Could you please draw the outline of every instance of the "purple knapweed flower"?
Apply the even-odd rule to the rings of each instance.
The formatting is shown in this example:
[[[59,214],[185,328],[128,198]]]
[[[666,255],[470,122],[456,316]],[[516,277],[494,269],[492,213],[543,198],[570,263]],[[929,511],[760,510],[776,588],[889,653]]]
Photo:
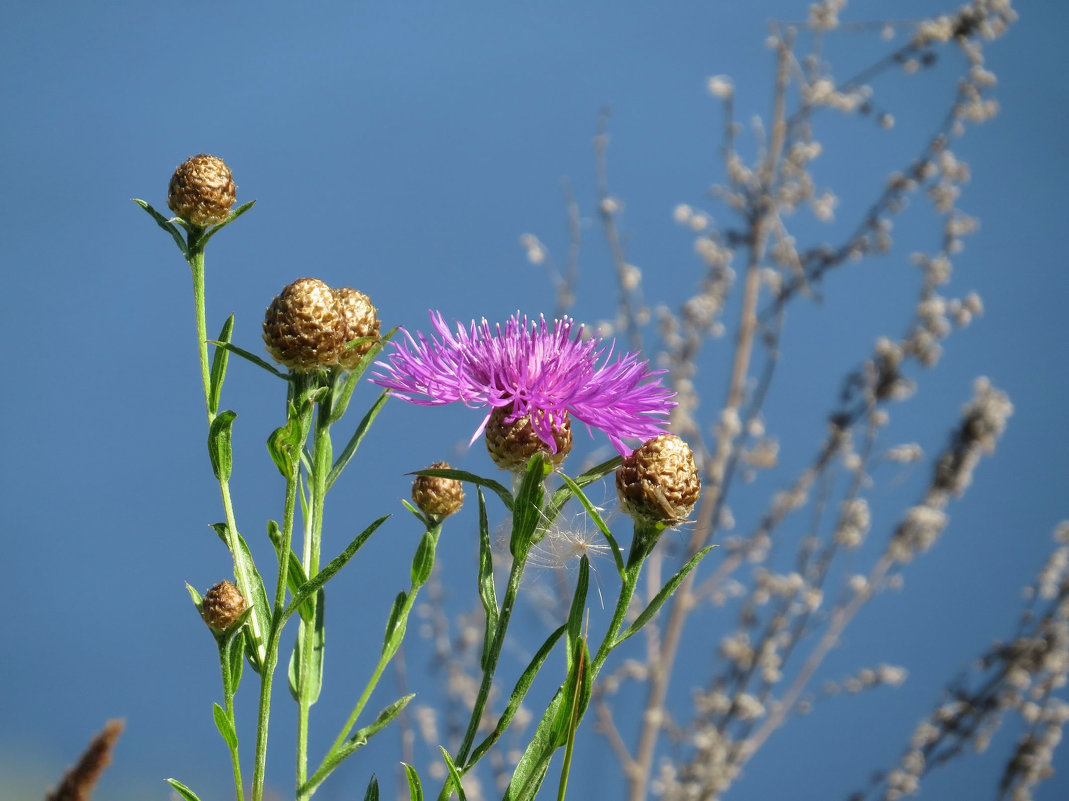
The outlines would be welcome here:
[[[528,415],[535,432],[554,454],[557,450],[551,427],[566,411],[579,420],[606,433],[617,450],[624,456],[632,452],[623,439],[647,440],[665,432],[666,416],[675,405],[674,394],[660,383],[661,371],[648,371],[648,363],[633,352],[610,362],[612,346],[606,349],[601,338],[581,339],[582,326],[576,326],[573,339],[573,319],[556,320],[551,330],[544,317],[529,324],[527,318],[515,313],[504,326],[473,322],[468,331],[458,322],[455,334],[450,331],[442,315],[432,310],[429,314],[438,337],[428,338],[418,331],[414,339],[406,330],[404,342],[393,341],[394,351],[371,380],[404,400],[424,406],[461,402],[473,408],[490,408],[471,441],[482,434],[495,408],[512,407],[505,421],[510,423]],[[605,364],[597,364],[605,354]]]

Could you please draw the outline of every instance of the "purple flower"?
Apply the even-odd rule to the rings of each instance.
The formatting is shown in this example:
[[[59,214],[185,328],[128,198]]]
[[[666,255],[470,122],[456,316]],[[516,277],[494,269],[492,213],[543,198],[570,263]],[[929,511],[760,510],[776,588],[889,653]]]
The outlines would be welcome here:
[[[415,339],[405,330],[405,342],[392,342],[395,349],[386,362],[376,362],[384,372],[374,374],[373,383],[392,390],[397,397],[423,406],[461,402],[473,408],[491,408],[472,438],[472,442],[483,432],[494,408],[512,406],[506,421],[511,423],[527,415],[540,439],[556,452],[551,426],[565,410],[580,421],[604,431],[621,454],[632,452],[622,439],[633,438],[644,441],[665,432],[665,418],[675,404],[672,393],[655,378],[665,371],[647,371],[648,363],[632,353],[610,362],[612,346],[607,351],[601,339],[581,340],[582,327],[578,325],[572,338],[573,321],[567,318],[555,321],[551,330],[543,316],[536,322],[513,314],[502,333],[500,324],[492,330],[487,320],[466,330],[458,323],[455,334],[450,331],[441,313],[429,312],[438,338],[427,338],[418,331]],[[605,364],[595,366],[604,354]]]

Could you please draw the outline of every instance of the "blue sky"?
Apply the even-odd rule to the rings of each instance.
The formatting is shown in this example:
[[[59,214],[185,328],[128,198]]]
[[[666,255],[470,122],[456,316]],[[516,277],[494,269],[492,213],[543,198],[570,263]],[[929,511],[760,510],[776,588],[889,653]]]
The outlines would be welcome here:
[[[208,329],[237,314],[236,343],[257,350],[263,309],[284,284],[305,275],[360,288],[374,299],[387,326],[426,327],[428,307],[460,320],[553,311],[553,288],[517,245],[521,233],[533,232],[563,261],[568,236],[559,179],[569,177],[585,217],[577,318],[592,322],[614,314],[610,262],[597,225],[591,140],[600,108],[610,106],[612,191],[624,200],[629,259],[643,269],[647,297],[677,302],[700,275],[691,235],[671,220],[675,204],[686,202],[731,220],[705,193],[717,181],[721,110],[704,89],[709,74],[733,76],[740,121],[768,109],[773,57],[762,45],[768,19],[803,18],[805,3],[498,3],[10,4],[0,36],[0,96],[3,100],[0,212],[8,303],[1,323],[9,367],[0,409],[9,454],[0,468],[9,613],[4,616],[0,706],[0,800],[38,796],[109,716],[126,717],[128,729],[97,798],[168,798],[162,776],[179,776],[210,798],[227,794],[228,764],[209,715],[219,691],[211,642],[190,608],[182,582],[204,588],[229,575],[226,557],[206,525],[220,516],[205,452],[187,269],[169,241],[129,200],[140,196],[164,209],[167,180],[177,163],[202,150],[225,157],[252,212],[213,241],[208,254]],[[1062,40],[1069,10],[1053,0],[1020,4],[1021,21],[987,52],[1003,113],[954,146],[973,169],[960,206],[983,222],[957,261],[952,293],[981,292],[985,316],[949,340],[945,359],[894,417],[891,437],[937,451],[981,373],[1010,394],[1016,410],[997,455],[982,465],[944,540],[907,574],[906,591],[873,603],[831,658],[830,677],[885,660],[911,669],[907,686],[841,702],[784,731],[748,769],[737,797],[777,797],[806,780],[817,797],[845,797],[875,768],[888,766],[945,681],[993,639],[1013,632],[1021,592],[1049,551],[1050,531],[1067,513],[1065,266],[1062,213],[1069,118]],[[903,251],[828,279],[823,303],[793,305],[768,423],[781,442],[785,471],[763,478],[734,509],[741,526],[813,451],[842,374],[867,356],[878,334],[901,335],[917,288],[907,249],[932,248],[922,221],[902,222]],[[395,403],[388,406],[335,513],[359,524],[399,507],[411,471],[443,456],[476,473],[493,470],[480,447],[463,449],[480,418],[465,409],[419,409]],[[886,135],[861,120],[832,120],[816,175],[841,195],[840,221],[885,173],[916,152],[954,88],[945,80],[894,76],[876,91],[899,125]],[[329,721],[348,705],[344,676],[361,665],[362,638],[378,639],[388,601],[401,585],[417,534],[399,514],[332,603],[327,682],[339,685],[315,710]],[[239,518],[250,533],[277,510],[280,487],[262,446],[282,407],[276,386],[235,362],[224,402],[239,412],[235,446],[247,459],[234,479]],[[914,502],[928,465],[894,476],[874,496],[874,538],[887,535],[895,510]],[[993,759],[933,778],[930,797],[984,797],[1000,764]],[[356,796],[371,770],[390,776],[393,747],[375,751],[318,794],[326,801]],[[852,4],[851,19],[910,18],[951,8],[933,0]],[[729,349],[725,338],[702,364],[709,408],[722,397]],[[470,516],[456,523],[442,559],[468,581]],[[845,37],[830,54],[847,73],[881,46],[876,37]],[[601,739],[590,736],[575,793],[587,792],[610,756]],[[1038,798],[1064,797],[1069,763],[1064,754]],[[697,665],[677,683],[681,697],[705,675]]]

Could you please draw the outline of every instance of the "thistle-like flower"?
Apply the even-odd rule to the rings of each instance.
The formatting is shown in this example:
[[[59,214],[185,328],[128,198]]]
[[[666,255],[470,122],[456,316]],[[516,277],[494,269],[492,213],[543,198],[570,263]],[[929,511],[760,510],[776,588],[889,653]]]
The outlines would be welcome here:
[[[188,159],[177,168],[170,181],[168,195],[168,206],[176,215],[192,225],[204,227],[221,223],[226,220],[236,199],[236,187],[229,169],[223,160],[212,155],[200,154]]]
[[[582,341],[582,328],[569,319],[556,320],[551,328],[544,317],[531,322],[517,313],[505,325],[492,328],[487,321],[451,332],[441,314],[431,311],[431,320],[438,337],[412,336],[406,330],[404,342],[393,341],[395,349],[371,381],[392,390],[401,399],[424,406],[461,402],[474,408],[490,408],[471,440],[482,434],[496,409],[506,425],[527,419],[530,427],[551,455],[565,448],[561,433],[570,416],[605,432],[621,455],[631,452],[624,439],[646,440],[664,432],[665,418],[674,404],[672,392],[660,384],[660,371],[649,372],[647,363],[631,352],[610,362],[611,352],[598,337]],[[597,364],[604,354],[606,361],[599,368]]]
[[[432,476],[419,476],[413,481],[412,498],[416,506],[426,514],[439,518],[443,518],[458,512],[463,504],[464,498],[463,485],[459,480]],[[451,469],[447,462],[436,462],[429,467],[433,469]]]
[[[338,363],[345,340],[347,325],[344,312],[337,304],[332,290],[327,284],[315,278],[302,278],[286,286],[267,309],[263,326],[263,338],[268,351],[274,359],[294,371],[303,372],[322,370]]]
[[[345,343],[369,337],[378,337],[380,326],[376,308],[365,294],[356,289],[345,287],[332,289],[336,305],[344,317],[346,326]],[[351,370],[357,366],[362,358],[375,344],[374,340],[368,340],[348,348],[343,346],[339,359],[340,364],[344,369]]]

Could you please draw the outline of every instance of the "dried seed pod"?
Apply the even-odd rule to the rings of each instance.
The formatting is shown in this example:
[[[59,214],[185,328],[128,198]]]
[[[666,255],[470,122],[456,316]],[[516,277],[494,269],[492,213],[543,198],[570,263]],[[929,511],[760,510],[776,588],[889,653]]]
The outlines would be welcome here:
[[[338,363],[346,331],[345,317],[335,300],[335,296],[327,284],[315,278],[302,278],[286,286],[267,309],[263,326],[263,338],[268,351],[274,359],[295,372],[308,372],[325,369]]]
[[[530,458],[537,452],[543,452],[555,467],[560,465],[572,449],[573,445],[569,413],[565,411],[550,420],[552,434],[556,447],[556,452],[551,452],[549,445],[540,438],[531,423],[530,416],[526,415],[512,422],[505,422],[511,411],[511,406],[494,408],[485,430],[485,441],[491,458],[499,468],[514,471],[521,471],[525,469]]]
[[[229,169],[223,160],[212,155],[200,154],[188,159],[177,168],[170,181],[168,195],[168,207],[180,218],[193,225],[205,227],[225,221],[236,199],[236,187]]]
[[[691,449],[679,436],[664,434],[649,440],[625,459],[616,472],[616,486],[622,509],[638,522],[676,525],[684,521],[697,501],[700,490],[700,481]]]
[[[415,479],[412,488],[412,498],[416,506],[426,514],[440,519],[456,513],[461,509],[464,499],[463,484],[458,480],[440,477],[420,476]],[[450,469],[450,465],[443,461],[431,464],[430,469]]]
[[[361,359],[374,345],[374,341],[369,341],[347,348],[343,345],[355,339],[370,337],[378,337],[380,326],[376,308],[365,294],[353,288],[346,287],[332,290],[338,307],[345,320],[346,329],[343,339],[343,344],[340,356],[340,363],[343,368],[351,370],[357,366]]]
[[[215,632],[223,632],[232,628],[248,607],[247,603],[239,590],[233,583],[224,580],[210,588],[204,596],[200,610],[201,615],[206,624]]]

